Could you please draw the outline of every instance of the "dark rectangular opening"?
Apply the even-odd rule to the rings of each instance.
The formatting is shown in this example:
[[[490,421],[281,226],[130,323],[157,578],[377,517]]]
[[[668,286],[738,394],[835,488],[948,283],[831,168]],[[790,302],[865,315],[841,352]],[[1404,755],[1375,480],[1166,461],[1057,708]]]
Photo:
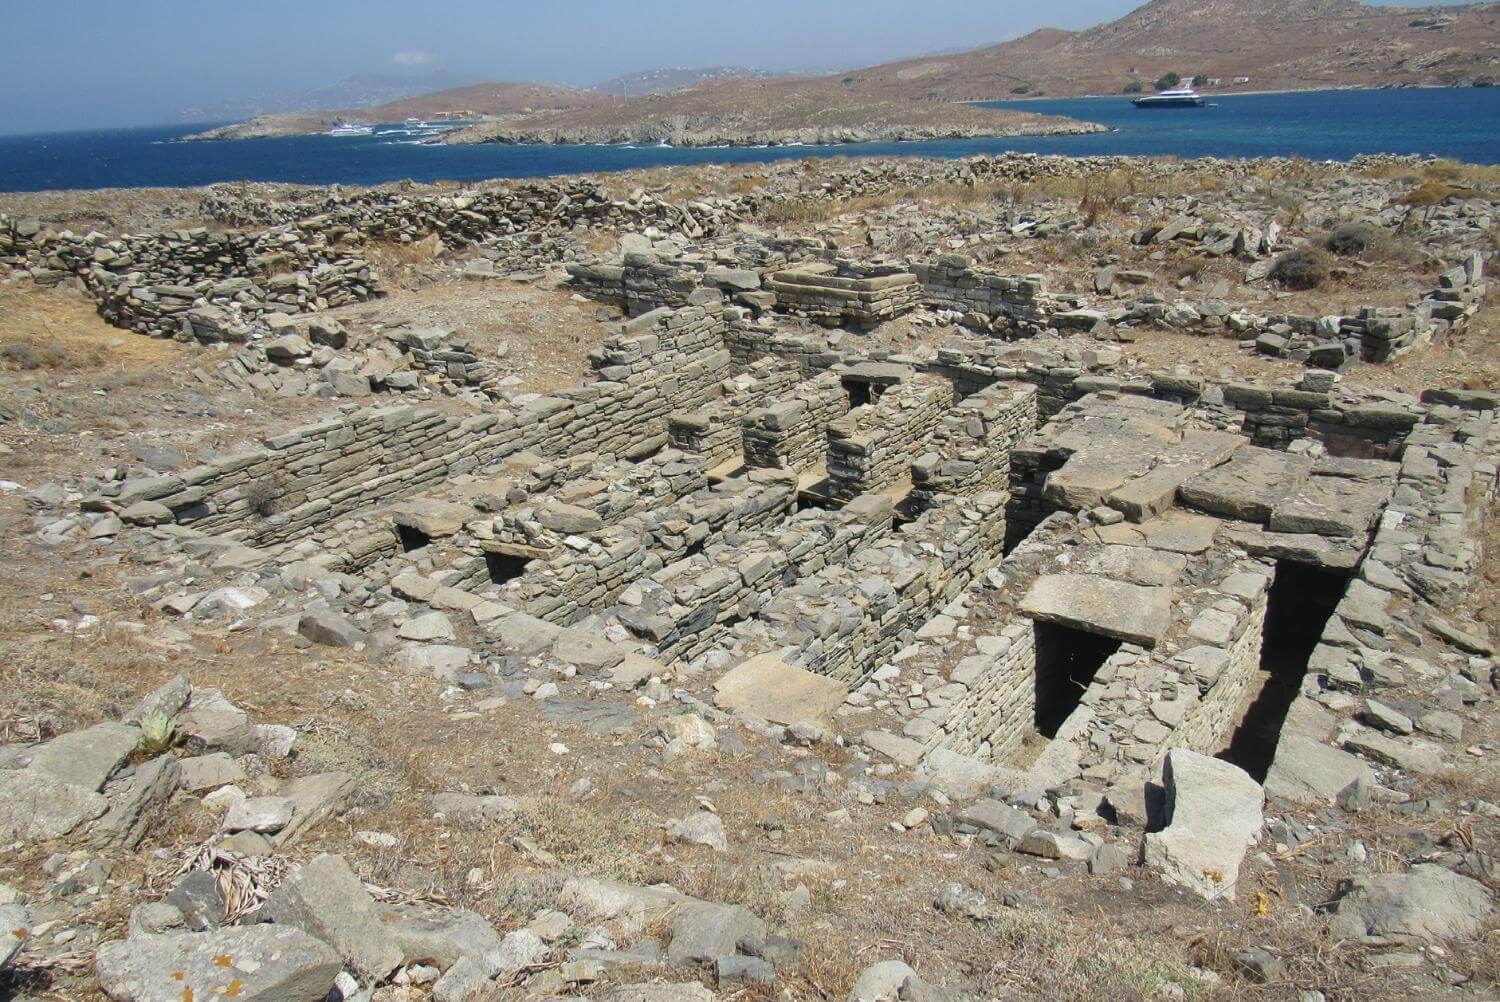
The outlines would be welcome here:
[[[419,529],[412,526],[397,523],[396,529],[403,551],[408,553],[426,546],[430,543],[430,537]]]
[[[869,404],[873,402],[872,388],[870,383],[859,381],[846,381],[844,385],[848,393],[851,409]]]
[[[826,496],[803,492],[798,495],[795,507],[797,512],[813,509],[828,511],[835,511],[842,507],[842,503]]]
[[[523,575],[529,566],[530,559],[503,553],[485,552],[485,561],[489,579],[492,584],[504,584]]]
[[[1260,667],[1256,683],[1259,687],[1226,747],[1217,757],[1240,767],[1258,781],[1263,781],[1273,759],[1286,716],[1301,687],[1311,655],[1348,584],[1348,574],[1311,565],[1283,561],[1278,563],[1268,597]]]
[[[1033,625],[1036,650],[1036,696],[1035,721],[1038,732],[1051,739],[1079,703],[1083,694],[1105,662],[1122,646],[1119,640],[1048,622],[1035,621]]]

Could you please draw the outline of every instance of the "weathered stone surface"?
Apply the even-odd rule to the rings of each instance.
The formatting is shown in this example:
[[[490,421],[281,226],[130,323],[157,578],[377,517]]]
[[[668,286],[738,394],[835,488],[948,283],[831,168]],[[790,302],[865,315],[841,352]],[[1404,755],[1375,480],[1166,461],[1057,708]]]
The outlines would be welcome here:
[[[715,1002],[717,995],[698,981],[690,981],[678,983],[643,983],[621,986],[605,997],[606,1002]]]
[[[1373,780],[1373,774],[1368,765],[1354,755],[1329,746],[1314,738],[1296,734],[1283,734],[1265,781],[1265,793],[1272,798],[1294,804],[1333,803],[1341,792],[1357,782]]]
[[[371,980],[381,980],[402,962],[402,952],[392,931],[382,923],[379,908],[341,856],[321,853],[282,882],[266,901],[264,911],[276,924],[296,927],[328,944],[364,977]]]
[[[313,607],[303,614],[299,621],[298,628],[300,634],[315,643],[327,646],[342,647],[351,647],[364,640],[364,633],[342,616],[325,607]]]
[[[764,921],[744,907],[685,898],[673,922],[668,950],[668,961],[675,966],[688,966],[711,961],[720,956],[736,954],[739,941],[746,939],[763,939],[768,931]]]
[[[109,806],[107,799],[94,791],[61,781],[43,770],[28,769],[0,770],[0,841],[6,842],[58,838],[103,815]]]
[[[459,793],[440,793],[433,796],[430,806],[433,813],[458,824],[481,824],[512,816],[520,809],[521,803],[516,798],[496,795],[478,795]]]
[[[954,817],[955,823],[972,827],[983,832],[991,832],[1008,840],[1013,844],[1018,843],[1038,827],[1036,821],[1027,813],[995,800],[981,799],[958,812]]]
[[[502,937],[483,916],[465,909],[451,908],[432,908],[398,903],[379,905],[379,917],[400,949],[404,963],[423,961],[434,962],[441,968],[449,968],[465,956],[478,958],[499,947]]]
[[[1264,797],[1261,786],[1240,769],[1228,763],[1179,748],[1168,750],[1163,769],[1163,783],[1167,800],[1168,828],[1146,836],[1144,862],[1159,872],[1163,879],[1210,900],[1234,898],[1241,863],[1247,851],[1260,838]]]
[[[554,658],[574,665],[590,672],[606,671],[621,663],[627,651],[596,634],[582,629],[564,629],[558,635],[553,645],[552,654]]]
[[[236,760],[226,753],[217,752],[206,755],[190,757],[178,760],[181,773],[181,789],[191,793],[214,789],[232,783],[238,783],[246,778],[246,773]]]
[[[232,803],[222,825],[226,832],[250,831],[265,834],[279,832],[291,822],[295,806],[289,798],[277,796],[249,798]]]
[[[849,1002],[894,1002],[902,997],[901,991],[908,981],[917,978],[916,972],[907,964],[898,960],[889,960],[870,965],[861,972],[848,996]]]
[[[823,720],[847,698],[848,690],[841,682],[785,663],[771,655],[761,655],[744,662],[724,675],[714,684],[716,705],[729,711],[747,714],[787,726],[797,722]]]
[[[106,792],[111,807],[93,826],[93,841],[99,845],[118,844],[133,848],[139,845],[153,824],[161,818],[181,782],[181,768],[178,760],[170,756],[161,756],[137,767],[129,777],[112,783]]]
[[[243,1002],[297,1002],[324,999],[342,968],[338,956],[328,946],[300,930],[286,926],[263,924],[222,929],[211,933],[191,933],[144,936],[105,944],[95,954],[95,971],[102,991],[117,1002],[183,1002],[187,999],[205,1000],[232,997]]]
[[[455,634],[451,623],[446,615],[436,610],[412,618],[402,625],[398,632],[400,638],[421,642],[444,642],[452,640]]]
[[[30,934],[31,919],[28,909],[18,903],[0,904],[0,972],[8,967],[21,950]]]
[[[1412,867],[1407,873],[1374,874],[1357,877],[1348,883],[1335,909],[1331,930],[1337,937],[1355,939],[1370,937],[1385,940],[1413,940],[1434,941],[1477,936],[1494,910],[1494,896],[1483,884],[1431,863]]]
[[[137,726],[105,722],[80,730],[62,734],[30,751],[32,767],[65,782],[96,792],[102,790],[106,782],[124,763],[139,745],[141,732]]]
[[[1147,646],[1154,646],[1165,634],[1171,623],[1172,588],[1146,587],[1112,579],[1079,574],[1053,574],[1039,577],[1019,606],[1022,612],[1035,618]]]
[[[284,845],[308,829],[320,823],[341,807],[355,787],[355,778],[344,772],[327,772],[286,781],[280,788],[280,795],[294,803],[293,820],[273,838],[277,845]]]
[[[1378,762],[1420,774],[1432,775],[1441,773],[1445,768],[1440,747],[1432,743],[1413,738],[1392,737],[1367,728],[1357,727],[1345,737],[1342,747]]]
[[[1183,502],[1203,511],[1229,518],[1264,524],[1270,519],[1274,508],[1309,475],[1312,468],[1311,458],[1259,447],[1247,447],[1237,451],[1228,463],[1190,478],[1180,489],[1179,495]]]

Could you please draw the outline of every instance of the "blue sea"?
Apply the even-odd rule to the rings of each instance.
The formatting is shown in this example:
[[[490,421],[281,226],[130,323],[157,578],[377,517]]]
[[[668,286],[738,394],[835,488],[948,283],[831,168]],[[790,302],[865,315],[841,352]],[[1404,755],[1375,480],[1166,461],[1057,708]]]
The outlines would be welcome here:
[[[1283,155],[1344,161],[1364,152],[1429,154],[1482,163],[1500,163],[1500,92],[1499,88],[1315,92],[1218,97],[1205,109],[1137,111],[1126,98],[1039,99],[991,105],[1071,116],[1109,126],[1112,132],[1080,136],[858,144],[826,147],[672,149],[660,147],[583,146],[430,146],[413,144],[406,132],[383,130],[366,137],[301,137],[225,142],[175,142],[181,137],[221,123],[25,135],[0,136],[0,191],[160,186],[179,187],[240,180],[322,184],[372,184],[405,179],[425,181],[540,176],[689,164],[762,162],[795,157],[912,156],[956,157],[1010,151],[1079,155],[1117,154],[1237,157]]]

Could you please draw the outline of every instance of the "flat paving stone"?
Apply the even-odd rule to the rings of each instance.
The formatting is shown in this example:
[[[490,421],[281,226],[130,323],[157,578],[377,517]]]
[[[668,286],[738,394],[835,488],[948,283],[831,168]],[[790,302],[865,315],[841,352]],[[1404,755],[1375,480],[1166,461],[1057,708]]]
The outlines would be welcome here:
[[[1082,574],[1052,574],[1038,578],[1020,606],[1020,611],[1031,617],[1154,648],[1171,626],[1173,588],[1151,587]]]

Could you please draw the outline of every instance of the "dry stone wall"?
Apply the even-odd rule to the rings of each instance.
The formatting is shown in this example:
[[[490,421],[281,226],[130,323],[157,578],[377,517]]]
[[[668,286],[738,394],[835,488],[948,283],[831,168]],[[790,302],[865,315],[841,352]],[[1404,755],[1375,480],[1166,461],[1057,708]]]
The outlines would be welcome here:
[[[826,372],[795,386],[792,396],[751,409],[741,420],[741,446],[747,466],[754,468],[774,468],[800,472],[821,462],[826,454],[827,427],[848,413],[850,405],[849,395],[837,372]]]
[[[594,355],[596,380],[518,405],[498,405],[493,413],[461,418],[408,407],[354,410],[337,419],[267,439],[265,447],[168,476],[136,478],[119,485],[109,500],[121,509],[145,501],[164,508],[167,517],[209,532],[235,531],[245,540],[265,544],[299,539],[316,525],[425,490],[449,478],[490,467],[523,450],[552,458],[597,451],[632,458],[648,455],[667,443],[666,417],[671,411],[700,398],[729,373],[730,355],[723,347],[724,313],[691,308],[640,317]],[[156,508],[142,514],[161,520]]]
[[[1037,423],[1035,388],[1025,385],[997,384],[963,400],[941,420],[932,437],[930,448],[911,463],[912,499],[919,511],[935,506],[943,496],[975,494],[984,491],[1004,491],[1009,489],[1010,455],[1017,442],[1034,431]]]
[[[827,457],[828,493],[833,498],[848,499],[864,493],[877,493],[895,485],[907,475],[912,456],[920,450],[954,402],[953,385],[939,378],[919,374],[885,391],[876,402],[858,407],[827,426]]]
[[[731,377],[721,384],[719,397],[710,403],[690,411],[671,414],[668,419],[668,434],[672,447],[704,457],[712,467],[729,460],[739,453],[742,447],[741,424],[742,417],[768,400],[775,400],[794,391],[801,380],[801,369],[794,360],[769,356],[752,364],[747,371]]]
[[[1040,333],[1048,327],[1050,314],[1056,307],[1046,295],[1043,275],[1007,276],[976,267],[970,258],[957,254],[948,254],[929,261],[912,262],[912,270],[920,284],[922,300],[928,306],[978,315],[1010,336],[1028,336]]]
[[[770,652],[790,662],[858,687],[926,622],[944,604],[1000,559],[1004,540],[1004,494],[984,493],[935,509],[855,554],[849,561],[827,568],[782,591],[752,618],[736,626],[716,646],[734,659]]]
[[[626,592],[607,618],[625,627],[635,637],[652,645],[655,656],[665,661],[690,660],[710,649],[732,624],[754,614],[789,583],[833,564],[841,564],[888,533],[893,521],[892,507],[882,499],[868,496],[835,511],[807,510],[759,532],[742,533],[705,548],[702,553],[670,564]],[[777,476],[769,470],[751,476]]]
[[[569,539],[557,556],[530,569],[520,578],[502,587],[498,601],[559,625],[568,625],[611,606],[625,589],[667,566],[682,561],[690,552],[749,534],[763,526],[778,524],[795,504],[796,480],[774,472],[764,472],[743,480],[727,481],[689,495],[676,503],[642,512],[604,530]]]

